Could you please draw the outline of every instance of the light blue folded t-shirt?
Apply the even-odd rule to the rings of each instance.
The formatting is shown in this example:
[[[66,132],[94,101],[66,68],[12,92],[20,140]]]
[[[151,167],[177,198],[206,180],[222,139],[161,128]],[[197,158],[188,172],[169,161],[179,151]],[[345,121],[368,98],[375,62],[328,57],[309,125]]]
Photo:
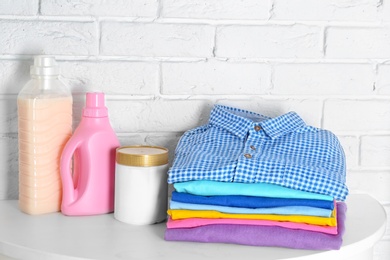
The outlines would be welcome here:
[[[314,193],[292,189],[273,184],[263,183],[236,183],[228,182],[206,181],[189,181],[187,182],[174,183],[174,187],[177,192],[183,192],[198,195],[205,196],[228,195],[260,196],[261,197],[287,198],[306,199],[315,199],[332,201],[334,200],[332,196]]]
[[[268,208],[247,208],[231,207],[214,205],[200,204],[183,203],[170,200],[170,209],[196,210],[213,210],[225,213],[240,214],[264,214],[287,215],[300,215],[309,216],[330,217],[332,213],[332,210],[320,208],[311,207],[303,206],[291,206]]]

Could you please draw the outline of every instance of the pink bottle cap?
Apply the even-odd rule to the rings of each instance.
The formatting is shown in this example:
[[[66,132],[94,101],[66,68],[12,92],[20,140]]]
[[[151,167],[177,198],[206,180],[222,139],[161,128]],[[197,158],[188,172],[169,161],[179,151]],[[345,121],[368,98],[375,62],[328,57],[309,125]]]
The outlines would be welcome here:
[[[108,110],[106,106],[105,108],[105,104],[104,93],[98,92],[89,92],[87,93],[86,94],[86,105],[83,109],[83,116],[88,117],[93,117],[97,118],[102,117],[107,117],[108,115]]]

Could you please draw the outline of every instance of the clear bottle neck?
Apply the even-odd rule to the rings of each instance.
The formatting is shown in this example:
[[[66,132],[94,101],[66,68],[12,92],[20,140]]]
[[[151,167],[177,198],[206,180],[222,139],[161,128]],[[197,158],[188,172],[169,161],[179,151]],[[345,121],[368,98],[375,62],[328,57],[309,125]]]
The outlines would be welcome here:
[[[32,74],[30,75],[32,79],[41,79],[43,80],[48,79],[46,80],[54,79],[58,79],[59,77],[59,75],[42,75]]]
[[[58,80],[59,76],[60,75],[41,75],[31,74],[31,79],[35,80],[39,82],[38,85],[40,89],[49,89],[53,88],[53,81]]]

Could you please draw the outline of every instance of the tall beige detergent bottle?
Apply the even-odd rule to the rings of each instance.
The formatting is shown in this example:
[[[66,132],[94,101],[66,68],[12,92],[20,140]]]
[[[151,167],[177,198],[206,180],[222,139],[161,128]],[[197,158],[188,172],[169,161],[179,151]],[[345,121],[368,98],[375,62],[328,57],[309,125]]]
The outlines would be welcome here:
[[[30,71],[31,79],[20,92],[17,99],[18,111],[18,134],[19,156],[19,204],[20,210],[28,214],[34,215],[60,211],[62,196],[62,191],[60,175],[60,159],[63,148],[71,136],[72,132],[72,96],[70,91],[59,79],[60,70],[53,56],[36,56],[34,59],[34,65],[30,67]]]

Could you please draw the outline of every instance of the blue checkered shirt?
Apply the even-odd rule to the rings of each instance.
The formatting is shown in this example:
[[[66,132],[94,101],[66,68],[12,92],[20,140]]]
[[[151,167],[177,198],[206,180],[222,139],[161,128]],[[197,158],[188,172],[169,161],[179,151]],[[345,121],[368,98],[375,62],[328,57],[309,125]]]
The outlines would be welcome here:
[[[181,138],[176,149],[173,164],[168,173],[168,183],[172,183],[196,180],[208,180],[224,182],[259,183],[259,182],[275,184],[294,189],[333,196],[336,200],[345,200],[347,195],[345,155],[337,137],[331,132],[306,125],[302,119],[293,111],[278,117],[271,118],[255,113],[235,108],[215,104],[207,124],[188,131]]]

